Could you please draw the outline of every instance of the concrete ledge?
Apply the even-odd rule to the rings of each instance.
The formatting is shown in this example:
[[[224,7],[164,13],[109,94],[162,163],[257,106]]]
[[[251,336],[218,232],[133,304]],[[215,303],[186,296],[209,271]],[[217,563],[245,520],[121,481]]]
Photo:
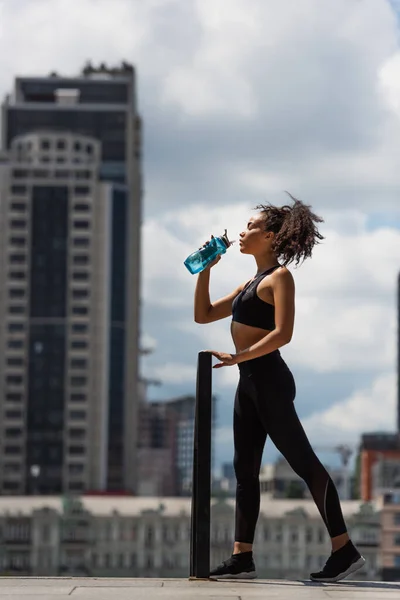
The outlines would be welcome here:
[[[270,580],[234,581],[191,580],[187,579],[113,578],[45,577],[0,577],[0,597],[9,600],[61,600],[67,596],[77,599],[112,600],[247,600],[258,598],[280,600],[310,599],[315,600],[329,599],[344,600],[379,600],[400,599],[400,582],[369,582],[345,581],[335,584],[321,584],[309,581]]]

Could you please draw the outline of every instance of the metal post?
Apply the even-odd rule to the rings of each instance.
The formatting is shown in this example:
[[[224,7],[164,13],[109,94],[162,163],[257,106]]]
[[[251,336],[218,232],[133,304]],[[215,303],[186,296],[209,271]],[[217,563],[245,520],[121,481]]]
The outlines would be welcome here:
[[[190,578],[208,578],[210,570],[210,507],[211,485],[211,450],[212,406],[211,363],[212,355],[207,352],[200,352],[198,356],[195,418],[192,491],[191,533],[190,546]]]

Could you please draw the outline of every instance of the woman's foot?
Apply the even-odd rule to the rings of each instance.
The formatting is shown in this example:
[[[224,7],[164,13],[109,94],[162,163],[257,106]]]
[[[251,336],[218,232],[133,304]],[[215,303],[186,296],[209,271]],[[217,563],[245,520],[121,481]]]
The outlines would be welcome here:
[[[329,582],[336,582],[346,577],[360,568],[365,564],[365,559],[358,551],[350,540],[345,545],[334,552],[332,552],[321,572],[311,573],[310,577],[312,581]]]
[[[257,577],[256,570],[252,554],[252,552],[241,552],[243,553],[234,554],[227,560],[211,571],[209,577],[212,579],[253,579]]]

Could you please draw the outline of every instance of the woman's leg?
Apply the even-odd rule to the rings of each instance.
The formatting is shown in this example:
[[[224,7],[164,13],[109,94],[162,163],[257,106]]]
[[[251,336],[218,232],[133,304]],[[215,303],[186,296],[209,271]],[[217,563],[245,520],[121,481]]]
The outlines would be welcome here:
[[[237,482],[236,495],[235,538],[234,553],[247,551],[251,550],[254,538],[255,529],[260,507],[260,495],[259,472],[266,439],[266,432],[260,420],[254,404],[254,389],[244,375],[241,375],[235,398],[234,413],[234,465]]]
[[[313,450],[299,419],[294,405],[295,387],[293,377],[289,369],[282,369],[267,388],[258,376],[256,380],[258,409],[260,418],[263,422],[272,441],[288,462],[293,469],[306,483],[320,512],[331,538],[333,551],[346,544],[349,539],[341,508],[337,490],[331,478]]]

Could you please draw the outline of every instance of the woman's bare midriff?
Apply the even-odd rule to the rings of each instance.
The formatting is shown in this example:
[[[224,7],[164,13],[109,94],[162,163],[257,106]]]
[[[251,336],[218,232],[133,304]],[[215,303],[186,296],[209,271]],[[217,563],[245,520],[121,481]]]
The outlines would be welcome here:
[[[237,353],[246,349],[260,340],[267,335],[271,331],[247,325],[233,321],[231,323],[231,333],[235,348]]]

